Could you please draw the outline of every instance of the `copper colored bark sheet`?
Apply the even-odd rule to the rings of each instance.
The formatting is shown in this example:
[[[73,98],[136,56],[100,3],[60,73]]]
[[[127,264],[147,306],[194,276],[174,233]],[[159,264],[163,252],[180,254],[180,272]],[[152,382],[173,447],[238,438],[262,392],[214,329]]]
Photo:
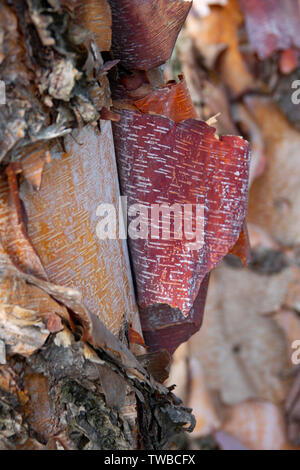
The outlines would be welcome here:
[[[300,38],[299,34],[300,16],[300,9],[298,0],[240,0],[241,7],[245,15],[246,25],[253,50],[257,52],[260,59],[265,59],[271,56],[275,52],[279,50],[285,50],[293,47],[300,48]]]
[[[97,208],[102,203],[111,203],[116,207],[118,203],[119,191],[111,128],[111,122],[102,122],[101,134],[92,127],[86,127],[79,131],[74,132],[74,136],[66,139],[66,154],[54,148],[51,162],[44,169],[40,190],[36,192],[27,182],[21,183],[20,194],[25,206],[28,222],[27,226],[29,238],[41,260],[50,281],[63,286],[75,288],[82,292],[84,301],[90,310],[96,315],[100,316],[112,333],[117,334],[123,329],[124,321],[130,321],[139,332],[138,317],[132,286],[126,245],[124,240],[100,240],[96,233],[98,221]]]
[[[235,244],[231,249],[229,253],[234,255],[238,257],[245,266],[249,263],[251,254],[250,251],[250,243],[247,225],[247,222],[245,221],[243,228],[240,234],[239,238]]]
[[[187,119],[197,118],[198,116],[189,92],[184,76],[180,74],[178,83],[172,81],[167,83],[164,87],[153,90],[151,93],[140,99],[134,101],[134,104],[142,113],[147,114],[147,113],[165,116],[178,123]],[[250,249],[248,237],[247,225],[245,221],[244,226],[236,243],[231,250],[230,253],[235,255],[240,258],[243,263],[246,265],[250,257]]]
[[[152,238],[151,231],[148,239],[129,239],[137,286],[138,300],[142,313],[142,324],[147,344],[153,349],[163,346],[172,351],[200,327],[205,297],[205,283],[201,286],[203,280],[207,281],[207,273],[227,254],[237,241],[244,224],[246,213],[249,164],[249,144],[239,137],[225,136],[219,139],[215,135],[215,130],[204,122],[190,119],[177,123],[165,117],[121,109],[121,122],[113,124],[122,193],[128,197],[128,204],[142,204],[149,208],[151,204],[166,204],[170,206],[174,204],[199,204],[204,210],[203,246],[198,249],[189,249],[187,238],[167,240]]]
[[[184,120],[198,117],[188,90],[186,82],[183,76],[179,76],[180,80],[178,83],[173,82],[167,83],[165,87],[155,90],[143,98],[134,101],[134,105],[142,112],[147,115],[147,113],[161,115],[168,117],[176,122],[184,121]]]
[[[24,218],[24,213],[21,201],[19,197],[17,176],[16,172],[19,165],[14,163],[6,168],[7,179],[2,175],[0,179],[0,252],[5,252],[16,266],[20,269],[31,274],[34,274],[39,277],[45,279],[47,278],[44,268],[30,240],[27,235]]]
[[[122,65],[129,69],[134,69],[149,70],[164,63],[170,57],[177,37],[193,2],[189,0],[109,0],[112,11],[112,23],[113,51],[116,58],[121,60]]]

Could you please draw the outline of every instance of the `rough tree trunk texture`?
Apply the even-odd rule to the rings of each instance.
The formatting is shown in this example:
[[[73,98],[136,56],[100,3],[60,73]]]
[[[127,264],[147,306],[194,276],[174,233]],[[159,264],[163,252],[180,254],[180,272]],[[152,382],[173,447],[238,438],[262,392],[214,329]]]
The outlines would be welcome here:
[[[6,84],[6,104],[0,107],[0,150],[1,170],[0,193],[0,449],[113,449],[164,448],[172,436],[183,427],[193,428],[193,416],[167,388],[155,381],[144,365],[161,381],[166,377],[164,367],[168,367],[169,355],[146,355],[133,287],[127,246],[124,240],[98,240],[96,230],[98,220],[97,207],[102,202],[117,205],[120,195],[111,122],[115,116],[109,110],[111,102],[107,71],[118,63],[109,60],[104,63],[100,51],[110,51],[112,16],[107,0],[87,1],[0,1],[0,77]],[[177,35],[188,10],[186,2],[177,2],[183,10],[161,64],[170,55]]]

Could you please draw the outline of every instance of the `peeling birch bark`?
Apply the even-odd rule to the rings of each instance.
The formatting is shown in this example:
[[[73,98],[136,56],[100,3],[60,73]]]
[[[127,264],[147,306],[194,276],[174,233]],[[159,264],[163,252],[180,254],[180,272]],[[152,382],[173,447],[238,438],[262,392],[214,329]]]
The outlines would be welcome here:
[[[176,122],[180,122],[192,118],[198,118],[198,116],[189,93],[184,77],[180,75],[178,83],[174,82],[167,83],[163,88],[155,89],[152,93],[148,94],[143,98],[134,101],[134,105],[144,114],[151,114],[162,115],[171,119]]]
[[[192,0],[109,0],[112,11],[112,19],[113,23],[112,30],[113,35],[112,44],[112,49],[116,58],[121,60],[122,65],[129,69],[149,70],[161,65],[167,61],[171,55],[177,37],[181,29],[192,4]]]
[[[133,323],[136,330],[140,330],[137,319],[138,315],[132,285],[127,249],[124,240],[113,239],[100,240],[97,235],[97,223],[101,220],[97,214],[97,209],[100,204],[111,204],[118,208],[119,189],[113,142],[110,122],[101,122],[101,134],[91,127],[86,127],[65,140],[66,154],[56,150],[50,164],[44,169],[41,187],[37,193],[25,182],[21,185],[20,194],[26,210],[28,234],[46,270],[49,280],[55,283],[80,290],[83,295],[84,302],[95,315],[100,315],[107,327],[117,336],[125,328],[127,323]]]
[[[195,301],[203,305],[203,295],[198,296],[201,283],[209,271],[227,254],[237,241],[244,224],[246,214],[249,164],[249,145],[239,137],[224,137],[217,139],[214,134],[215,129],[200,121],[190,119],[176,124],[168,118],[131,111],[120,110],[121,121],[114,124],[114,132],[122,192],[127,196],[129,204],[143,204],[149,209],[152,204],[201,204],[204,209],[204,224],[202,230],[204,245],[191,250],[187,239],[179,240],[163,240],[149,234],[149,240],[138,239],[129,241],[135,272],[139,304],[142,309],[152,306],[147,313],[142,312],[142,322],[146,326],[145,335],[150,326],[152,330],[150,348],[156,348],[159,339],[153,347],[154,330],[159,337],[162,326],[157,318],[157,312],[162,305],[170,305],[164,327],[181,324],[180,343],[191,335],[190,327],[186,333],[183,325],[190,322],[189,314]],[[179,345],[178,340],[174,336],[165,347],[172,352]]]

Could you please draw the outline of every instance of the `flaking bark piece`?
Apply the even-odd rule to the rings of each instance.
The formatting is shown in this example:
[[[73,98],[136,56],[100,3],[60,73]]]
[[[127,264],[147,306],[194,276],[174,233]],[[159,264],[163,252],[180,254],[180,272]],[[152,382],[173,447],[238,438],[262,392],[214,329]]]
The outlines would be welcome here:
[[[203,122],[192,119],[177,123],[165,117],[120,109],[121,121],[114,124],[114,133],[122,193],[128,197],[128,204],[142,204],[149,209],[152,204],[201,204],[204,209],[204,245],[191,250],[186,239],[156,240],[150,233],[148,239],[129,239],[137,287],[138,301],[141,308],[142,324],[147,343],[153,350],[165,347],[170,353],[200,327],[206,293],[205,284],[200,287],[201,283],[211,269],[227,254],[237,241],[244,224],[246,214],[250,148],[248,143],[239,137],[225,136],[219,139],[215,135],[215,129]]]
[[[99,70],[102,64],[100,53],[96,45],[91,39],[91,32],[83,28],[89,25],[90,11],[87,5],[80,10],[77,19],[80,25],[74,23],[67,12],[62,10],[59,2],[28,1],[21,2],[11,2],[10,6],[0,3],[0,79],[6,84],[6,105],[1,106],[0,119],[0,161],[7,162],[16,160],[27,154],[33,144],[44,146],[44,143],[71,132],[71,129],[88,122],[97,123],[101,107],[110,105],[110,94],[106,72]],[[109,32],[111,18],[109,6],[105,5],[108,17],[104,19],[105,27]],[[94,22],[91,28],[97,38]],[[99,2],[98,13],[102,9]]]
[[[192,431],[195,425],[195,421],[190,409],[181,406],[181,401],[174,396],[167,387],[155,381],[142,366],[137,359],[123,343],[110,332],[99,318],[89,311],[82,301],[81,295],[78,291],[53,284],[22,272],[13,265],[5,254],[0,254],[0,279],[11,277],[35,287],[48,295],[68,309],[68,313],[72,313],[81,324],[84,332],[82,339],[89,342],[103,357],[105,364],[120,375],[135,392],[138,396],[140,401],[144,402],[147,400],[148,405],[146,409],[141,410],[140,427],[140,433],[145,432],[146,421],[152,413],[156,421],[151,427],[151,433],[156,439],[157,426],[166,426],[167,422],[172,429],[186,425],[185,430]],[[147,440],[147,435],[143,435],[143,439]],[[164,419],[165,414],[168,418]]]
[[[197,118],[198,116],[187,88],[186,82],[183,76],[180,76],[178,83],[174,82],[170,82],[165,85],[165,87],[157,89],[143,98],[134,101],[135,106],[142,112],[145,114],[152,114],[161,115],[170,118],[176,122],[180,122],[192,118]]]
[[[129,69],[149,70],[162,64],[168,60],[171,55],[175,42],[192,4],[191,0],[109,0],[112,11],[112,20],[113,24],[112,31],[112,41],[115,58],[120,59],[123,66]]]
[[[81,301],[81,297],[78,292],[48,283],[32,276],[24,274],[15,267],[5,255],[0,255],[0,277],[13,277],[34,287],[42,294],[47,294],[60,303],[64,303],[68,310],[76,313],[85,326],[88,338],[103,359],[99,362],[106,366],[106,370],[110,369],[114,376],[114,383],[117,376],[122,388],[125,382],[137,395],[142,403],[147,403],[146,407],[140,406],[139,426],[140,438],[149,449],[158,448],[166,444],[165,439],[180,427],[184,425],[188,426],[187,430],[192,432],[195,422],[190,410],[182,406],[180,401],[172,394],[168,388],[154,381],[126,347],[115,337],[110,332],[100,320],[89,312]],[[68,349],[68,354],[63,353],[59,362],[64,370],[56,369],[57,377],[68,378],[70,371],[70,364],[74,372],[74,363],[78,364],[72,356],[74,352],[71,343],[64,346]],[[46,421],[40,420],[44,411],[48,415],[46,402],[46,408],[39,410],[35,413],[35,409],[27,409],[31,414],[33,429],[48,432],[51,419],[47,416]],[[40,353],[49,364],[49,369],[52,370],[51,361],[49,357],[49,348],[45,347],[44,352]],[[120,393],[118,404],[122,405],[122,393],[119,387],[115,387]],[[3,368],[0,368],[0,387],[3,388],[2,372]],[[86,380],[81,364],[77,370],[83,373],[83,380]],[[116,407],[117,395],[115,395],[111,404]],[[35,389],[39,401],[39,390],[46,397],[42,390]],[[9,388],[10,393],[13,384],[10,379]],[[123,408],[127,408],[130,403],[126,402]],[[108,393],[108,382],[106,382],[107,389],[105,393]],[[34,391],[35,383],[30,389]],[[67,358],[63,363],[61,358]],[[37,358],[33,358],[33,365]],[[26,386],[28,391],[28,382]]]
[[[172,81],[168,82],[165,86],[154,90],[149,94],[142,98],[134,101],[134,105],[144,114],[152,114],[161,115],[169,118],[178,123],[187,119],[193,118],[197,119],[199,117],[195,108],[185,80],[184,76],[180,74],[178,82]],[[230,253],[238,257],[245,266],[249,262],[250,256],[250,243],[249,243],[247,226],[246,221],[238,239],[238,240],[231,250]],[[237,135],[237,130],[233,133]]]
[[[8,354],[17,354],[28,357],[42,347],[50,333],[55,333],[63,328],[61,318],[66,321],[69,318],[67,310],[52,299],[45,293],[33,285],[28,285],[25,281],[14,276],[9,276],[0,278],[0,338],[5,342]]]
[[[96,348],[103,349],[114,361],[118,362],[126,369],[133,371],[135,368],[137,376],[141,381],[142,373],[146,373],[133,354],[128,350],[126,346],[117,339],[106,327],[102,321],[92,313],[89,310],[84,304],[80,292],[73,289],[56,285],[23,272],[13,265],[6,254],[0,253],[0,279],[13,278],[17,281],[24,282],[39,289],[42,292],[44,292],[54,299],[60,304],[64,306],[71,312],[76,323],[82,325],[83,334],[83,338]],[[65,318],[64,310],[58,310],[57,314]]]
[[[170,371],[171,357],[167,350],[160,350],[155,352],[139,356],[138,357],[139,362],[141,363],[154,378],[157,382],[162,383],[166,381],[169,376]]]
[[[26,225],[22,203],[19,197],[17,174],[22,168],[20,164],[16,163],[12,163],[6,168],[7,181],[2,177],[0,180],[0,234],[1,250],[5,251],[15,265],[26,272],[33,274],[43,279],[47,279],[47,275],[44,269],[40,259],[27,235]]]
[[[62,0],[60,3],[70,11],[75,22],[93,33],[94,37],[100,51],[109,51],[111,47],[111,26],[112,24],[111,11],[107,0],[88,0],[83,2],[82,0]]]
[[[112,135],[111,122],[101,121],[101,133],[89,125],[78,131],[74,131],[73,137],[65,138],[66,153],[60,152],[58,147],[53,148],[53,160],[44,169],[42,182],[39,192],[34,191],[25,181],[20,188],[20,192],[28,218],[28,234],[32,243],[42,262],[50,281],[62,285],[80,290],[87,305],[94,314],[99,314],[112,333],[118,335],[127,321],[131,322],[135,330],[141,332],[132,284],[127,248],[123,240],[115,239],[99,239],[97,235],[97,226],[100,219],[97,215],[98,205],[112,203],[116,208],[120,196]]]
[[[49,150],[49,144],[45,144],[41,148],[33,146],[32,150],[27,152],[26,156],[22,158],[21,162],[22,170],[24,177],[32,186],[37,192],[40,188],[42,180],[42,174],[44,169],[45,163],[49,163],[51,160],[51,154]]]
[[[245,15],[246,25],[248,31],[250,43],[253,49],[258,55],[260,59],[265,59],[271,56],[275,52],[288,49],[293,47],[300,48],[299,26],[300,22],[300,10],[298,0],[286,0],[282,1],[274,0],[240,0],[241,7]]]

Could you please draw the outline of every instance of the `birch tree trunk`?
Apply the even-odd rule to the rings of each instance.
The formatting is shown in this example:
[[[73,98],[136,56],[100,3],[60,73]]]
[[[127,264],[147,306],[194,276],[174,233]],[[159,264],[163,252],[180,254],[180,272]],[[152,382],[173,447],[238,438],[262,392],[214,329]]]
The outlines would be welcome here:
[[[192,422],[190,411],[183,408],[170,391],[150,377],[152,357],[146,355],[134,293],[126,242],[122,240],[99,240],[97,235],[98,207],[101,202],[117,206],[120,195],[111,122],[111,94],[106,72],[116,64],[110,60],[104,61],[101,53],[111,49],[111,9],[106,0],[80,2],[75,0],[34,1],[0,0],[0,78],[5,87],[5,102],[0,107],[0,242],[0,449],[118,449],[161,448],[166,445],[171,435],[183,425]],[[156,359],[162,371],[165,359],[157,354]]]

